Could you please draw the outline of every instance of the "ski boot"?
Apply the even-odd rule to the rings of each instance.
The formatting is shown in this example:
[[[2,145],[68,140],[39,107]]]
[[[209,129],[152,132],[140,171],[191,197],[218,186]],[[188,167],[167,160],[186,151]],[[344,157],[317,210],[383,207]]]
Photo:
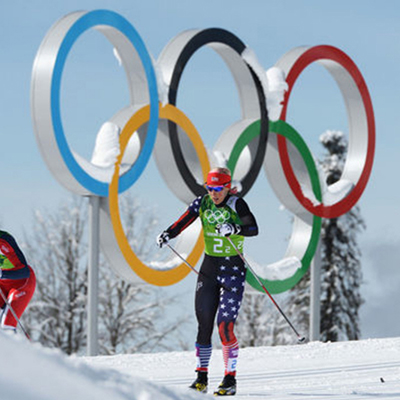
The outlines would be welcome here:
[[[217,390],[214,393],[215,396],[228,396],[235,395],[236,393],[236,380],[235,376],[231,374],[226,374],[228,375],[225,375],[223,380],[221,384],[219,385]]]
[[[197,371],[197,377],[195,381],[189,386],[189,388],[197,391],[202,393],[206,393],[207,392],[208,378],[208,373],[203,371]]]

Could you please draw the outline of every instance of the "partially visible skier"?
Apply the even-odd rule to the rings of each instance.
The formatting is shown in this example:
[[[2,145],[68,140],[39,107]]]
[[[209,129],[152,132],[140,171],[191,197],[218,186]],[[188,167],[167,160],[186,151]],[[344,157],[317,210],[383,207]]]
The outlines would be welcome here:
[[[228,240],[228,236],[239,250],[243,252],[244,236],[254,236],[258,234],[258,227],[255,219],[246,202],[234,194],[235,190],[231,188],[231,174],[228,168],[215,168],[208,173],[206,187],[208,193],[194,200],[183,215],[173,224],[157,237],[157,244],[161,247],[179,234],[199,217],[202,223],[205,245],[205,253],[197,282],[195,300],[195,307],[198,324],[198,330],[196,343],[197,373],[197,378],[189,387],[200,392],[206,392],[208,383],[208,368],[212,350],[212,345],[211,341],[215,318],[217,313],[217,323],[222,346],[225,369],[225,374],[222,382],[214,393],[216,395],[234,395],[236,391],[236,370],[239,346],[234,331],[234,326],[241,304],[245,285],[246,269],[244,263]]]
[[[7,232],[0,230],[0,287],[2,294],[0,297],[0,323],[2,329],[9,330],[16,332],[17,322],[9,308],[8,305],[12,308],[18,318],[21,317],[33,295],[36,285],[36,278],[33,270],[28,264],[24,255],[12,235]],[[8,306],[3,298],[3,295],[7,300]]]

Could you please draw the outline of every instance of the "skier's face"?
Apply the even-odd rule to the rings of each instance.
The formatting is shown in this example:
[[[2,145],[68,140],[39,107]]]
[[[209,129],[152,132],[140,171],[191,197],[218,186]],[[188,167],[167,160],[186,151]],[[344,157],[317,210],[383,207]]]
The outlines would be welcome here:
[[[212,190],[212,187],[208,187],[208,192],[214,204],[218,205],[223,202],[225,198],[229,192],[230,189],[226,187],[223,187],[221,191]]]

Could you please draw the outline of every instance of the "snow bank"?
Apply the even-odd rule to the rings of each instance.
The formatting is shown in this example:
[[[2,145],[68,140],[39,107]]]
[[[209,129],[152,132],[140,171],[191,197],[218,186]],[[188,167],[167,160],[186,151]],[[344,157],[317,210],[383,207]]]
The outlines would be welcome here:
[[[30,343],[23,337],[19,335],[11,336],[4,331],[0,331],[0,364],[3,372],[0,376],[0,399],[5,400],[98,400],[104,399],[111,400],[168,400],[177,400],[183,398],[181,390],[161,386],[123,373],[114,369],[106,368],[92,367],[81,358],[75,356],[69,357],[57,350],[44,348],[40,345]],[[194,393],[184,394],[185,399],[196,399],[200,398]]]

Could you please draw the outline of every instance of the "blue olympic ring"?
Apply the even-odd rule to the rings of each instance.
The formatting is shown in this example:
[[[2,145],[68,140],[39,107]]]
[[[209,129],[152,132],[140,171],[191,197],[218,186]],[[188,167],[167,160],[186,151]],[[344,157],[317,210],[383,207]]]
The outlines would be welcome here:
[[[54,69],[51,87],[51,112],[56,140],[61,154],[65,162],[72,174],[79,183],[92,193],[101,196],[108,196],[109,183],[100,181],[91,176],[79,165],[71,151],[67,142],[61,120],[60,105],[60,90],[62,74],[68,54],[78,37],[87,30],[97,25],[105,25],[113,27],[125,35],[136,50],[141,60],[148,82],[150,105],[150,118],[146,138],[137,160],[134,164],[121,178],[118,192],[123,192],[136,182],[147,165],[155,143],[158,124],[158,94],[156,77],[151,58],[140,36],[131,24],[119,14],[106,10],[95,10],[84,15],[74,23],[66,35],[59,49]]]

